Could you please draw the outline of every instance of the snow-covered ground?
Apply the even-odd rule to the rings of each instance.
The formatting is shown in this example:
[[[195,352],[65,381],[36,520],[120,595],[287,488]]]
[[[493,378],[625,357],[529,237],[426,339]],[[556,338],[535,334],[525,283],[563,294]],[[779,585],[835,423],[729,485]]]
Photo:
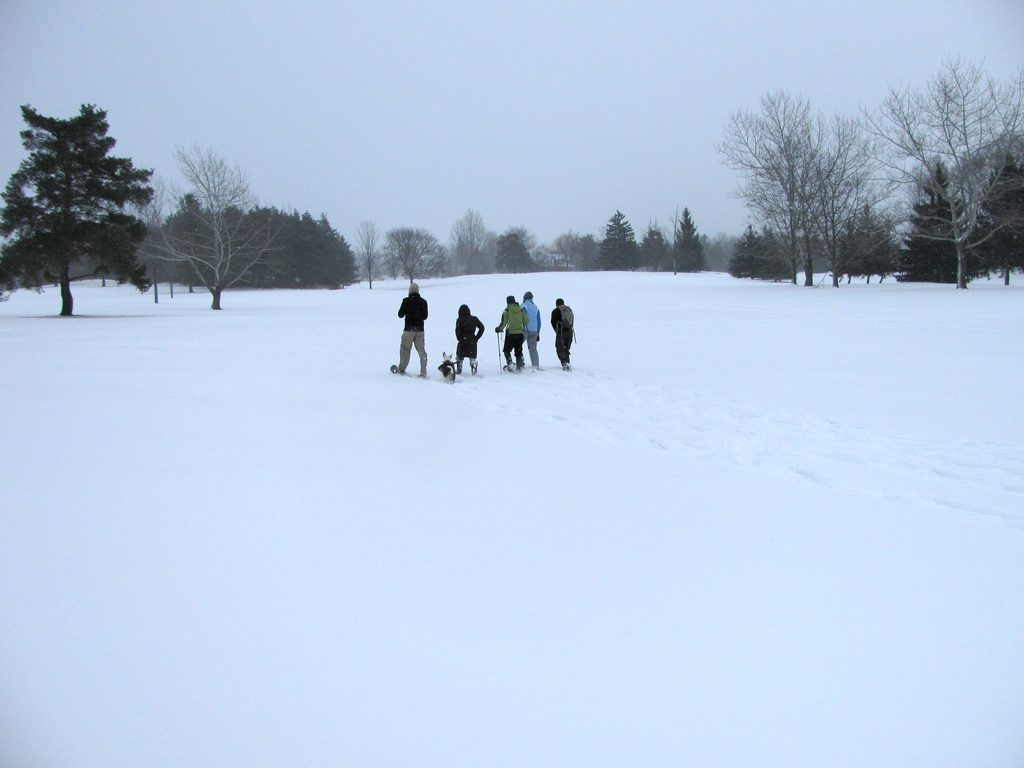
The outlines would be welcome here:
[[[402,323],[395,314],[406,285],[387,281],[333,292],[231,292],[214,313],[207,294],[141,295],[129,288],[76,285],[76,319],[60,319],[58,294],[19,292],[0,306],[3,417],[0,468],[0,765],[10,768],[530,767],[1017,768],[1024,754],[1024,288],[981,282],[962,292],[946,286],[875,284],[810,289],[737,281],[721,275],[544,274],[423,280],[431,379],[392,377]],[[541,335],[542,373],[500,374],[494,329],[508,293],[534,292],[545,319],[561,296],[578,318],[573,373],[558,370],[548,329]],[[436,370],[463,302],[485,321],[480,376],[444,386]]]

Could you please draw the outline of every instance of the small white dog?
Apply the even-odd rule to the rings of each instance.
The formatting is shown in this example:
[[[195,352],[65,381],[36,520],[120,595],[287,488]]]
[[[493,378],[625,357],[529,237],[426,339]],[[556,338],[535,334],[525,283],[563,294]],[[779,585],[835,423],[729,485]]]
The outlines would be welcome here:
[[[443,353],[443,362],[438,366],[438,370],[442,373],[443,378],[446,383],[452,384],[455,382],[456,374],[456,366],[451,357],[448,353]]]

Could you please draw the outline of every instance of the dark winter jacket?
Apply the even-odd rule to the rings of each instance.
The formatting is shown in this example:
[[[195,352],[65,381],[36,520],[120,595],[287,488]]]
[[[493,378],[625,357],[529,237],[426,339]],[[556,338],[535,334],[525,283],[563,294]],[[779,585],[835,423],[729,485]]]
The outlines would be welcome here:
[[[472,315],[468,306],[464,304],[460,306],[455,326],[455,334],[458,341],[457,352],[457,357],[464,358],[477,358],[477,342],[485,330],[485,326],[476,316]]]
[[[557,332],[561,330],[572,333],[573,327],[573,320],[571,308],[563,302],[563,304],[557,304],[553,310],[551,316],[550,321],[553,329]],[[563,320],[568,314],[568,326]]]
[[[405,331],[424,331],[424,322],[428,316],[428,306],[426,300],[421,297],[418,293],[413,293],[403,299],[402,303],[398,312],[398,317],[405,319]]]
[[[560,330],[562,323],[561,307],[557,306],[552,310],[550,321],[552,328],[557,332]]]

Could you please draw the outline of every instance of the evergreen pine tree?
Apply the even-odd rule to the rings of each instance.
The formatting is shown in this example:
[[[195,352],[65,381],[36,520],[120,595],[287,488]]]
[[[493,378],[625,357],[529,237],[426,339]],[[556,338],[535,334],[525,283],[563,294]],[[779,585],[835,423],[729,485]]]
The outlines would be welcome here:
[[[881,278],[896,272],[898,264],[898,251],[894,241],[893,229],[890,222],[877,215],[869,206],[864,206],[847,224],[840,238],[838,246],[842,268],[848,277],[857,277],[866,276],[869,282],[872,275],[877,275]]]
[[[624,215],[618,209],[607,224],[605,238],[601,243],[599,260],[602,270],[632,270],[636,268],[638,251],[634,230]]]
[[[536,269],[536,264],[530,252],[536,240],[522,227],[509,229],[497,239],[496,254],[496,267],[499,272],[508,273],[523,273],[532,271]]]
[[[10,179],[5,190],[0,234],[11,238],[3,250],[3,269],[7,279],[23,287],[37,287],[56,282],[60,287],[63,317],[73,315],[72,281],[92,277],[113,277],[145,291],[149,284],[144,267],[137,259],[137,249],[146,237],[146,226],[140,219],[126,212],[132,206],[144,206],[154,194],[148,183],[152,171],[135,169],[130,159],[109,156],[116,142],[107,135],[109,127],[105,111],[83,104],[77,116],[67,119],[45,117],[27,105],[20,108],[28,128],[20,133],[29,156]]]
[[[652,224],[648,228],[639,246],[638,262],[641,267],[655,271],[661,271],[667,268],[671,262],[671,248],[664,235],[660,229]]]
[[[733,255],[729,262],[729,273],[734,277],[779,281],[791,279],[791,271],[788,261],[782,256],[778,241],[769,231],[758,233],[749,224],[744,234],[736,244]]]
[[[911,232],[905,240],[897,280],[904,282],[931,282],[955,284],[957,280],[957,255],[955,245],[946,235],[946,223],[952,219],[949,204],[941,193],[929,184],[923,188],[920,200],[913,205],[913,213],[910,220]],[[947,177],[943,168],[939,166],[934,176],[936,185],[945,186]]]
[[[702,271],[706,269],[702,240],[698,233],[688,208],[684,208],[682,216],[677,225],[675,233],[675,263],[676,271],[691,272]]]
[[[998,190],[997,194],[983,206],[983,212],[979,220],[979,254],[986,268],[997,271],[1003,276],[1004,284],[1009,285],[1011,271],[1024,269],[1024,167],[1011,155],[1004,164],[994,187]],[[984,234],[989,234],[988,239],[983,239]]]
[[[593,234],[586,234],[580,238],[578,245],[578,254],[577,269],[584,271],[594,271],[600,269],[600,245]]]
[[[755,231],[749,223],[743,235],[736,244],[733,255],[729,262],[728,270],[730,275],[736,278],[754,278],[760,276],[758,266],[759,254],[764,248],[763,240]]]

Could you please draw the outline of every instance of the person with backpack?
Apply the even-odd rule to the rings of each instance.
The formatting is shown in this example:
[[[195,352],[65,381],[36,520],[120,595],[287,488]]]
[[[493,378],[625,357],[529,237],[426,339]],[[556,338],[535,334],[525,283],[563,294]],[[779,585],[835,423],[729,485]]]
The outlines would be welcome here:
[[[420,295],[418,286],[414,281],[410,285],[408,297],[404,298],[398,311],[398,318],[404,318],[405,323],[400,346],[400,359],[396,372],[404,375],[410,360],[411,350],[415,345],[420,361],[420,378],[427,378],[427,355],[425,349],[424,333],[425,321],[428,316],[428,304]]]
[[[552,312],[550,321],[555,334],[555,350],[564,371],[571,371],[570,358],[570,350],[574,337],[574,318],[572,309],[559,297],[555,303],[555,307]]]
[[[472,375],[476,375],[478,371],[477,350],[479,338],[484,334],[485,326],[477,317],[471,314],[468,305],[464,304],[459,307],[455,328],[455,334],[457,339],[456,364],[456,373],[462,373],[464,359],[469,358]]]
[[[532,292],[527,291],[523,298],[522,308],[526,314],[527,320],[525,331],[525,338],[533,371],[540,370],[539,357],[537,347],[541,326],[541,316],[539,308],[534,304]]]
[[[528,321],[526,313],[519,304],[515,301],[515,297],[510,295],[506,299],[507,305],[502,314],[500,324],[495,330],[499,334],[507,328],[503,351],[506,364],[504,369],[512,371],[512,353],[515,353],[516,362],[515,371],[520,372],[524,366],[523,347],[525,327]]]

